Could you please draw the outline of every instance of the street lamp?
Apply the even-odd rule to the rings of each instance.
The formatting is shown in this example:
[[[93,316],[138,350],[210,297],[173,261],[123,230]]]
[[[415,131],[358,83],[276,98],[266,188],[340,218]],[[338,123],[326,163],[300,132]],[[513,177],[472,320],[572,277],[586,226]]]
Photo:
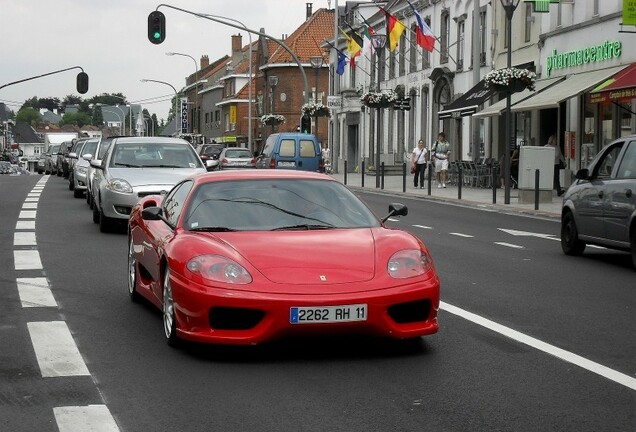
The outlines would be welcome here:
[[[150,136],[155,136],[155,129],[154,122],[151,116],[148,116],[144,114],[144,121],[147,122],[149,121],[151,125],[151,129],[152,131]]]
[[[202,16],[215,18],[218,19],[222,19],[234,22],[242,26],[248,34],[250,50],[249,51],[249,71],[248,94],[248,147],[253,151],[252,134],[253,134],[252,129],[252,93],[253,71],[252,61],[253,55],[253,46],[251,33],[247,27],[241,22],[235,19],[216,15],[206,14],[201,14]]]
[[[168,82],[150,79],[142,79],[139,81],[144,82],[153,82],[163,84],[168,86],[172,88],[175,94],[174,110],[175,128],[175,133],[177,130],[177,105],[178,93],[175,87],[169,83]]]
[[[380,160],[381,156],[380,147],[382,132],[383,134],[382,127],[383,117],[382,119],[383,108],[378,107],[376,110],[376,116],[377,130],[375,154],[375,164],[376,184],[376,188],[380,188]],[[386,44],[386,35],[378,35],[372,35],[372,43],[377,52],[383,50]],[[378,91],[379,89],[380,68],[384,66],[378,60]]]
[[[275,114],[275,89],[278,84],[279,80],[277,76],[273,75],[269,75],[271,76],[268,76],[268,83],[271,89],[271,114]],[[274,132],[274,126],[273,122],[271,126],[272,132],[273,134]]]
[[[128,103],[126,103],[126,107],[130,108],[129,109],[129,124],[130,122],[129,128],[130,134],[132,137],[132,113],[131,108],[132,110],[132,105]],[[118,95],[111,94],[110,97],[112,97],[120,99],[124,102],[126,102],[126,98]],[[124,134],[125,132],[125,123],[124,125]],[[119,108],[117,104],[116,107],[118,107]],[[124,114],[124,118],[125,120],[125,116]]]
[[[94,104],[88,104],[89,108],[99,107],[104,111],[111,113],[117,116],[117,118],[120,122],[120,135],[124,135],[124,131],[123,133],[122,128],[123,123],[122,118],[117,112],[107,109],[102,108],[107,105],[105,105],[101,103],[98,103]]]
[[[318,103],[318,79],[319,71],[322,66],[323,62],[323,56],[311,56],[310,61],[311,65],[314,70],[315,74],[315,78],[314,103]],[[315,118],[315,134],[318,138],[318,115]]]
[[[510,205],[510,188],[511,184],[510,171],[510,154],[511,142],[514,138],[512,134],[511,91],[506,91],[506,107],[504,163],[504,184],[505,188],[504,203]],[[506,21],[506,30],[507,60],[507,69],[512,67],[512,60],[511,55],[512,47],[511,34],[512,18],[520,0],[500,0],[505,11]]]
[[[195,94],[195,111],[192,116],[193,122],[192,128],[192,133],[198,133],[199,123],[199,116],[198,93],[198,66],[197,62],[195,58],[187,54],[175,52],[166,52],[166,55],[171,56],[177,55],[180,56],[188,57],[193,60],[195,67],[195,88],[194,86]]]

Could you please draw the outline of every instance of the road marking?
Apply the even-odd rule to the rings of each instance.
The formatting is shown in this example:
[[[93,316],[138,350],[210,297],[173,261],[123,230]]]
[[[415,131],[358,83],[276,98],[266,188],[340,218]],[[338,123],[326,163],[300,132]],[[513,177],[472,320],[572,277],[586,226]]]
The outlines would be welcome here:
[[[22,305],[23,308],[36,307],[57,307],[57,304],[50,289],[47,279],[43,277],[38,277],[34,278],[16,278],[18,290]]]
[[[37,246],[35,232],[22,232],[18,231],[14,233],[14,246]]]
[[[411,226],[423,229],[432,230],[433,228],[429,226],[419,225],[413,225]]]
[[[39,254],[38,250],[14,250],[14,262],[16,270],[42,270],[43,268]]]
[[[519,236],[534,237],[547,239],[554,240],[560,240],[551,234],[545,234],[528,232],[509,229],[498,228],[498,230],[505,232],[514,236]]]
[[[29,197],[31,198],[27,198],[26,197],[25,202],[38,202],[39,200],[39,198],[37,197]]]
[[[119,432],[119,429],[111,413],[105,405],[91,405],[87,406],[79,406],[57,407],[52,409],[58,426],[59,432],[82,432],[86,431],[97,432]]]
[[[636,378],[632,377],[580,356],[522,333],[483,317],[444,302],[440,302],[440,308],[450,313],[463,318],[469,321],[543,352],[554,356],[562,360],[580,367],[636,391]]]
[[[17,221],[15,229],[18,230],[34,230],[35,228],[35,220],[20,220],[18,221]]]
[[[23,210],[36,209],[37,209],[37,202],[25,202],[22,207]]]
[[[525,247],[518,245],[512,244],[504,242],[494,242],[494,244],[495,244],[507,247],[519,249],[523,249]]]
[[[36,219],[36,211],[32,210],[21,210],[19,214],[18,219]]]
[[[466,238],[474,238],[474,236],[466,234],[461,233],[457,233],[451,232],[450,235]]]
[[[51,322],[31,322],[27,323],[32,342],[38,363],[43,377],[78,376],[86,376],[90,375],[85,363],[74,341],[66,322],[62,321],[53,321]]]
[[[395,218],[389,218],[388,221],[395,222],[397,222],[401,219]]]

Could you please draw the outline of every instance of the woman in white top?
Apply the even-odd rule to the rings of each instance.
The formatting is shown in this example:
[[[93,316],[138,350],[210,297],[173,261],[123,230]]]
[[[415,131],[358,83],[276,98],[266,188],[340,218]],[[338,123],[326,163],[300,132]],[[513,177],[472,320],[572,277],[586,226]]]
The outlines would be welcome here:
[[[416,147],[413,151],[411,156],[412,170],[414,176],[413,180],[415,189],[418,187],[418,179],[419,181],[419,187],[423,189],[424,187],[425,171],[428,159],[428,152],[424,145],[424,141],[420,139]]]

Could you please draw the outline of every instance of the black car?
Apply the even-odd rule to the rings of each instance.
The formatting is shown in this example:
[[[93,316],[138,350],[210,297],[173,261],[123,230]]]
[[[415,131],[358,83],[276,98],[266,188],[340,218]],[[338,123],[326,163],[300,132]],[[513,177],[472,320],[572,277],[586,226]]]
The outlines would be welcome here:
[[[221,152],[226,146],[223,144],[203,144],[197,148],[197,152],[204,163],[208,171],[219,170],[219,156]]]
[[[70,172],[69,157],[68,157],[74,142],[75,141],[66,141],[61,144],[58,150],[57,165],[56,170],[58,176],[63,176],[64,178],[68,178]]]

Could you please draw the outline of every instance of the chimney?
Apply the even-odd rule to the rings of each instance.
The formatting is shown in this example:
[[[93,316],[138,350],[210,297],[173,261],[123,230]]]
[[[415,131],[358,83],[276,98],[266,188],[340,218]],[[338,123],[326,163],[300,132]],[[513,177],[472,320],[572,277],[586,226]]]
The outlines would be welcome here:
[[[306,20],[307,20],[311,17],[312,13],[312,9],[313,3],[306,3]]]
[[[242,52],[242,37],[241,33],[236,35],[232,35],[232,53]]]
[[[200,61],[200,68],[201,70],[209,66],[209,57],[206,55],[202,55]]]

